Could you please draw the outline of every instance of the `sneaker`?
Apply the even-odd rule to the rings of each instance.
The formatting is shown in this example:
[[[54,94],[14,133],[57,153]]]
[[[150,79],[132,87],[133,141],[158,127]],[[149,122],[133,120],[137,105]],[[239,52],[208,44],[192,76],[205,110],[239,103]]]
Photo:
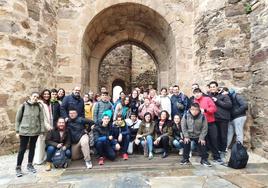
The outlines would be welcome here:
[[[47,162],[46,165],[46,171],[51,171],[52,167],[52,163],[51,162]]]
[[[179,154],[180,156],[183,155],[183,149],[179,149]]]
[[[168,155],[167,151],[166,153],[165,151],[162,155],[162,158],[166,158]]]
[[[189,159],[182,159],[180,162],[181,165],[186,165],[190,164],[190,163]]]
[[[148,156],[149,160],[153,159],[153,153],[151,151],[149,154],[149,158]]]
[[[85,161],[86,167],[88,169],[92,169],[93,166],[91,161]]]
[[[16,170],[16,176],[18,177],[22,177],[23,175],[22,171],[20,166],[17,166],[15,170]]]
[[[192,151],[190,151],[189,156],[191,159],[192,155]]]
[[[216,159],[213,161],[221,165],[225,163],[224,162],[220,157],[219,159]]]
[[[200,163],[205,166],[209,167],[213,166],[208,162],[208,160],[203,159],[203,161],[202,159]]]
[[[128,160],[128,154],[124,153],[126,154],[123,154],[123,158],[124,160]]]
[[[37,172],[33,165],[30,163],[27,165],[27,169],[29,172],[36,173]]]
[[[98,164],[100,165],[104,165],[104,159],[105,158],[101,157],[100,156]]]

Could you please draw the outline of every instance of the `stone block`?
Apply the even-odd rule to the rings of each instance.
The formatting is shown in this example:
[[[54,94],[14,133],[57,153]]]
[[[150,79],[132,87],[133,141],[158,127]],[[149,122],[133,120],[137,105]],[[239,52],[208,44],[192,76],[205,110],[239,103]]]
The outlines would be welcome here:
[[[29,17],[36,21],[39,21],[40,19],[40,11],[39,2],[37,1],[30,0],[26,0],[27,4],[28,12]]]
[[[7,94],[0,94],[0,106],[3,107],[7,106],[7,102],[9,98],[9,95]]]
[[[15,22],[8,20],[1,20],[0,23],[0,32],[9,33],[16,33],[16,32],[20,31],[20,27]]]
[[[231,17],[235,16],[242,15],[246,14],[245,8],[243,4],[239,4],[235,5],[227,6],[225,10],[225,16],[227,17]]]
[[[61,84],[62,83],[72,83],[73,81],[73,77],[71,76],[57,76],[56,80],[58,81],[56,82]]]
[[[74,18],[78,17],[79,14],[80,13],[73,9],[60,8],[58,11],[58,18],[61,19],[76,19]]]
[[[15,37],[10,36],[9,39],[10,40],[12,45],[19,47],[25,47],[31,50],[34,50],[36,48],[35,43],[32,42],[27,39],[23,38],[23,39]]]
[[[213,59],[220,58],[220,57],[224,57],[224,52],[222,50],[218,49],[214,50],[213,50],[209,52],[209,56]]]

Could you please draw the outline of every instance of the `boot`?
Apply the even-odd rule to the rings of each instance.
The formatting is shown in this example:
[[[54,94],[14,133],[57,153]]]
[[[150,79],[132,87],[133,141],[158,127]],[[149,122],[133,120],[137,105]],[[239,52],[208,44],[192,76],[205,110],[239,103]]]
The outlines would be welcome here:
[[[47,162],[46,165],[46,171],[50,171],[52,168],[52,163],[51,162]]]

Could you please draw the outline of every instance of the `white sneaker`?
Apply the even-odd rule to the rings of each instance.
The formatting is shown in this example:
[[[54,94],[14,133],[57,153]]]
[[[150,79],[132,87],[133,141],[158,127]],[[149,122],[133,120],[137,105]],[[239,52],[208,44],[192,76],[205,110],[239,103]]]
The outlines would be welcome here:
[[[179,149],[179,154],[180,156],[183,155],[183,149]]]
[[[190,151],[189,156],[191,159],[192,155],[192,151]]]
[[[86,167],[88,169],[92,169],[93,166],[91,161],[85,161]]]
[[[153,159],[153,153],[151,151],[149,154],[149,158],[148,156],[149,160]]]

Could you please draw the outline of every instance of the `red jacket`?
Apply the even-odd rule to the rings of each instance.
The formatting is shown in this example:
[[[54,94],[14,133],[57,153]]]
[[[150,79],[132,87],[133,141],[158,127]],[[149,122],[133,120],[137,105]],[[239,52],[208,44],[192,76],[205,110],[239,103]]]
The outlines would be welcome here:
[[[206,118],[208,123],[212,123],[216,121],[215,120],[214,114],[217,110],[217,108],[215,104],[210,97],[205,96],[201,96],[201,98],[197,99],[196,99],[193,101],[199,104],[201,109],[204,109],[204,114]]]

